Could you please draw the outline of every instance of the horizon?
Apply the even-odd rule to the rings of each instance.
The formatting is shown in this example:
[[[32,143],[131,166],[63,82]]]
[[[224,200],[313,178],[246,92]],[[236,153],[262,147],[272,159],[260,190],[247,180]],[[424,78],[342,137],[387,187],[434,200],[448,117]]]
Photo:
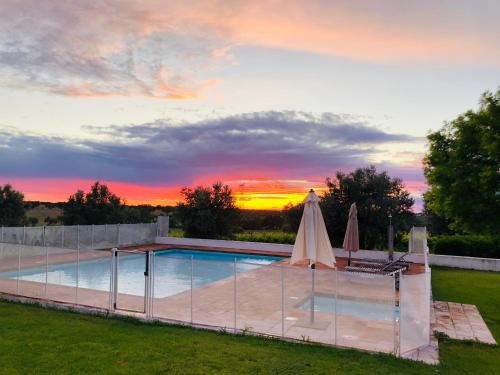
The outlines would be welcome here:
[[[415,201],[415,211],[422,210],[422,194],[427,188],[421,164],[426,150],[426,135],[470,109],[476,108],[482,92],[495,90],[495,79],[500,75],[500,49],[492,48],[500,37],[500,25],[495,18],[500,12],[500,3],[492,1],[412,1],[399,4],[388,0],[358,4],[346,1],[280,2],[171,2],[167,5],[153,0],[138,3],[113,1],[98,5],[88,2],[56,4],[49,1],[5,1],[0,6],[0,97],[3,107],[0,117],[0,186],[9,183],[32,201],[64,201],[78,189],[86,191],[95,180],[100,180],[130,204],[173,205],[179,200],[181,188],[222,182],[231,186],[239,208],[280,210],[287,204],[301,202],[309,189],[325,190],[325,179],[340,171],[347,172],[372,164],[392,177],[400,177]]]

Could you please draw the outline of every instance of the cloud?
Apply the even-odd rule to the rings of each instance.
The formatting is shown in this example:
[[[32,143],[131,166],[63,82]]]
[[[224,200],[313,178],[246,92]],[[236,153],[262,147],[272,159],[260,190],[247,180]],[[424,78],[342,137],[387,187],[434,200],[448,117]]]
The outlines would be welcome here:
[[[101,179],[131,183],[145,183],[153,185],[178,184],[191,185],[194,181],[205,180],[306,179],[330,176],[335,169],[344,168],[348,169],[368,164],[374,155],[381,152],[374,146],[395,143],[410,143],[421,142],[421,138],[388,133],[350,117],[328,113],[320,115],[292,111],[286,112],[259,112],[218,118],[192,123],[178,123],[166,120],[158,120],[151,123],[122,126],[95,127],[87,126],[86,131],[99,135],[100,141],[86,139],[72,140],[33,134],[29,135],[17,132],[12,129],[0,129],[2,144],[0,148],[0,170],[3,177],[38,178],[44,177],[63,178]]]
[[[157,0],[131,1],[105,0],[97,2],[88,0],[58,2],[47,0],[1,0],[0,8],[0,85],[69,96],[141,96],[170,99],[198,98],[217,83],[217,69],[232,60],[231,51],[232,46],[262,46],[338,56],[385,63],[402,63],[443,62],[449,64],[500,65],[500,50],[495,47],[500,36],[500,26],[496,19],[500,9],[499,2],[484,0],[481,5],[467,1],[420,1],[398,2],[382,0],[357,4],[350,1],[229,1],[163,1]]]
[[[213,66],[220,58],[220,54],[214,54],[214,50],[221,50],[226,46],[215,37],[187,27],[179,28],[167,14],[162,14],[157,8],[133,2],[105,1],[98,2],[84,1],[55,2],[51,1],[26,1],[4,0],[0,5],[0,84],[9,87],[40,91],[67,96],[125,96],[134,95],[170,99],[197,98],[219,81],[202,77],[205,68]]]

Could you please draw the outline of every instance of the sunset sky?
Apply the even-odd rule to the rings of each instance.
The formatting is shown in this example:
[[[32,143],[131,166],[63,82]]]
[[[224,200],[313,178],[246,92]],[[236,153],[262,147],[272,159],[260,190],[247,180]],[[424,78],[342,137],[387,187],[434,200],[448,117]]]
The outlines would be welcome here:
[[[173,204],[178,200],[181,187],[222,181],[231,185],[241,208],[282,208],[286,203],[301,201],[310,187],[324,189],[324,180],[339,170],[347,172],[370,163],[402,179],[421,207],[421,194],[426,189],[421,167],[426,134],[470,108],[476,107],[481,92],[498,89],[500,73],[500,2],[496,0],[471,0],[263,1],[88,1],[0,0],[0,184],[10,183],[30,200],[59,201],[99,179],[130,203]]]

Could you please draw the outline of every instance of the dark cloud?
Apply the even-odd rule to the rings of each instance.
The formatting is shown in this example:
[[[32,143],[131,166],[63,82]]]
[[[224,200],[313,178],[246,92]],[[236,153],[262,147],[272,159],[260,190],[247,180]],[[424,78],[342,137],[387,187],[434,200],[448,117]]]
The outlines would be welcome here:
[[[0,175],[7,177],[55,177],[103,179],[126,182],[158,184],[188,184],[198,176],[213,176],[217,178],[229,178],[236,175],[253,177],[257,175],[288,179],[322,177],[339,168],[347,169],[368,164],[370,159],[378,153],[376,146],[397,142],[419,142],[419,138],[398,134],[391,134],[344,116],[325,114],[318,116],[300,112],[259,112],[197,122],[180,124],[164,120],[139,125],[100,127],[86,126],[87,131],[97,134],[108,141],[81,140],[77,141],[37,135],[26,135],[10,130],[0,130]]]

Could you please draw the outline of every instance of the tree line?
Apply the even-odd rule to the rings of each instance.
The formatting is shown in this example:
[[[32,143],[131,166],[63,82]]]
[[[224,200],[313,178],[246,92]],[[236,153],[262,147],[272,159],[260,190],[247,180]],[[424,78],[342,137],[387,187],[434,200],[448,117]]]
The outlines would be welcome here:
[[[145,205],[131,206],[127,205],[124,199],[111,192],[107,185],[96,181],[87,192],[79,190],[69,197],[67,201],[54,203],[50,202],[25,201],[22,193],[16,190],[9,184],[0,187],[0,226],[32,226],[40,224],[37,219],[27,215],[28,211],[41,206],[59,209],[62,213],[57,217],[44,217],[44,225],[78,225],[128,223],[146,223],[153,222],[157,216],[169,214],[173,208],[172,206],[159,206]]]

